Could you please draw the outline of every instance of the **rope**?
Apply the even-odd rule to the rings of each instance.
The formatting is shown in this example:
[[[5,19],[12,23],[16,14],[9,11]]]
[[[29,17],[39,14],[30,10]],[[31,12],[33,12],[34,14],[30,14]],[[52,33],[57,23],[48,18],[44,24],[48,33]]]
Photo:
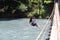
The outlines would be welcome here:
[[[36,40],[40,40],[39,39],[43,33],[46,28],[47,25],[49,21],[53,14],[54,8],[53,8],[52,12],[49,18],[46,23],[43,27],[41,31],[37,37]]]

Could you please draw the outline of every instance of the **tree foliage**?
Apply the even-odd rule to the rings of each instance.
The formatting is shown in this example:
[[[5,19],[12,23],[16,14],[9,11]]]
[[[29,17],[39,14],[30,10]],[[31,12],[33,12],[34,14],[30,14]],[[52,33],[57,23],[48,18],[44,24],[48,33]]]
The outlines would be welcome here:
[[[0,17],[8,17],[8,18],[11,18],[13,17],[16,18],[16,17],[30,17],[30,16],[34,16],[37,17],[37,18],[40,17],[40,18],[45,18],[50,15],[50,14],[48,16],[47,11],[48,11],[49,14],[50,9],[49,11],[47,10],[47,6],[49,7],[48,4],[53,3],[53,1],[52,0],[2,0],[0,1],[0,14],[1,16]],[[46,5],[47,5],[47,6]],[[48,8],[49,9],[49,8]],[[2,9],[3,9],[3,10]]]

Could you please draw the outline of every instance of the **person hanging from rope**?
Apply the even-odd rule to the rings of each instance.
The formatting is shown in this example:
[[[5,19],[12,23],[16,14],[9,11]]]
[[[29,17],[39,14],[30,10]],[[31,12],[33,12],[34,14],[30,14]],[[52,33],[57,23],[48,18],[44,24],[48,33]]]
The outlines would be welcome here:
[[[33,26],[39,27],[38,26],[36,22],[36,18],[35,17],[31,17],[29,23],[30,24]]]

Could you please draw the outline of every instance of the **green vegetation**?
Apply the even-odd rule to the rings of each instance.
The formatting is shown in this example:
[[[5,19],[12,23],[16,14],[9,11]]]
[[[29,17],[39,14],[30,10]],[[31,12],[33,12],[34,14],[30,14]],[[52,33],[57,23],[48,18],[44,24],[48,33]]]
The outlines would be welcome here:
[[[22,18],[27,17],[34,16],[38,18],[49,18],[50,15],[53,7],[53,0],[1,0],[0,3],[0,18]]]

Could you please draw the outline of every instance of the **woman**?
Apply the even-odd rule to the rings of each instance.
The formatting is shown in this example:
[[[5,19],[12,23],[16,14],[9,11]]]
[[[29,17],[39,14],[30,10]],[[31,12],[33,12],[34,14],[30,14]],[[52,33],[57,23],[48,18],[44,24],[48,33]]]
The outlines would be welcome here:
[[[29,23],[33,26],[39,27],[38,26],[36,22],[36,18],[35,17],[31,17]]]

